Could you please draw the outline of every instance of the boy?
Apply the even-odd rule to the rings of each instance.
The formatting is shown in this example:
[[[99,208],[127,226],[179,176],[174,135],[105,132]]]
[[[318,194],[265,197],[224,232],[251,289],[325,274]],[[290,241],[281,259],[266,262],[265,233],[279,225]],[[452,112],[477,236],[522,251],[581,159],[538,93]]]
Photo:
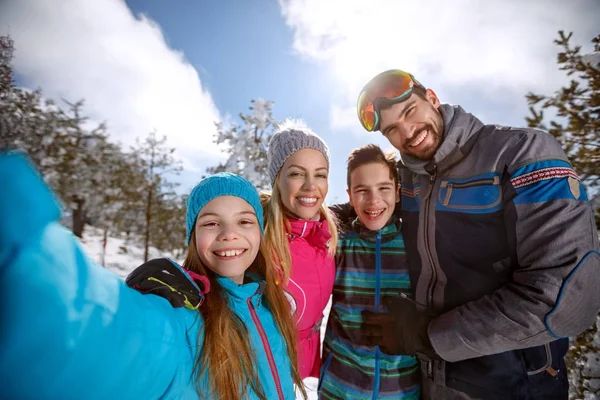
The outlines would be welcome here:
[[[395,206],[399,199],[399,188],[396,161],[393,155],[386,156],[378,146],[371,144],[355,150],[348,156],[347,173],[348,195],[357,217],[340,237],[336,258],[336,278],[333,292],[332,307],[327,326],[323,350],[319,395],[321,399],[418,399],[420,395],[420,375],[417,359],[411,355],[388,356],[377,347],[361,345],[366,340],[361,336],[362,310],[383,311],[385,302],[403,293],[410,297],[410,283],[403,239],[398,218],[393,215]]]

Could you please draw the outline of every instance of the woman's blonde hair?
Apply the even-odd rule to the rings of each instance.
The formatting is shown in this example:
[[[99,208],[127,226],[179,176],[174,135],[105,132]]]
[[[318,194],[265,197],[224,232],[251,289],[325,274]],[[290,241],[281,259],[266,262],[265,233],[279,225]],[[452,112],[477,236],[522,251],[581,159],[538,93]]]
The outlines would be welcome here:
[[[199,334],[198,340],[204,333],[204,341],[198,348],[193,371],[193,377],[198,395],[204,399],[201,387],[204,375],[208,376],[210,399],[242,400],[248,398],[248,384],[254,393],[262,400],[268,400],[258,376],[256,358],[246,326],[230,307],[228,298],[223,288],[218,284],[215,273],[201,263],[196,246],[196,234],[193,230],[187,255],[183,267],[205,276],[210,280],[211,290],[206,294],[205,303],[198,309],[203,319],[203,330]],[[273,257],[264,255],[269,253],[265,248],[263,239],[258,255],[249,270],[263,277],[266,282],[264,297],[279,330],[285,342],[285,346],[290,362],[292,379],[306,399],[306,393],[298,369],[298,358],[296,350],[296,326],[292,316],[291,307],[280,286],[276,284],[278,278],[276,269],[272,261]],[[288,373],[288,371],[279,371],[279,375]]]
[[[274,264],[279,267],[280,275],[280,282],[287,283],[291,274],[292,262],[288,239],[287,235],[290,231],[290,222],[285,212],[285,208],[282,202],[278,186],[279,172],[274,181],[272,191],[263,191],[260,195],[265,217],[265,252],[274,256]],[[323,200],[320,210],[321,217],[326,220],[329,231],[332,237],[329,243],[328,254],[333,257],[336,251],[338,236],[337,224],[334,216]]]

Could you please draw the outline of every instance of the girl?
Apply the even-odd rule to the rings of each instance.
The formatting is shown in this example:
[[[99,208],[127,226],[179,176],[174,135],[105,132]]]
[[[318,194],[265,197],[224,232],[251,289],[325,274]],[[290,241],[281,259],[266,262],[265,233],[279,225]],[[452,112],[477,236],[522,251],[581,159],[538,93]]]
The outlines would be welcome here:
[[[287,300],[275,282],[270,256],[264,257],[261,242],[263,229],[262,212],[258,195],[251,184],[237,175],[219,174],[205,179],[194,188],[187,201],[187,226],[189,250],[184,265],[192,273],[188,274],[173,262],[163,262],[165,282],[170,277],[176,290],[187,285],[181,292],[186,307],[174,308],[162,297],[142,294],[128,287],[117,276],[87,259],[72,235],[58,224],[59,211],[51,193],[23,155],[8,153],[0,156],[0,181],[3,189],[0,198],[0,285],[2,311],[0,315],[0,374],[2,378],[2,399],[294,399],[294,382],[302,389],[296,367],[294,325]],[[153,282],[162,285],[162,280],[154,277]],[[177,274],[184,279],[177,282]]]
[[[328,191],[329,153],[326,144],[302,123],[289,120],[278,127],[269,144],[268,153],[268,169],[272,183],[272,194],[263,194],[262,201],[266,216],[265,241],[269,253],[277,256],[275,262],[279,267],[279,273],[287,291],[293,299],[293,308],[298,330],[298,353],[301,378],[318,377],[320,362],[320,329],[324,310],[332,292],[335,275],[334,257],[337,240],[337,228],[324,201]]]

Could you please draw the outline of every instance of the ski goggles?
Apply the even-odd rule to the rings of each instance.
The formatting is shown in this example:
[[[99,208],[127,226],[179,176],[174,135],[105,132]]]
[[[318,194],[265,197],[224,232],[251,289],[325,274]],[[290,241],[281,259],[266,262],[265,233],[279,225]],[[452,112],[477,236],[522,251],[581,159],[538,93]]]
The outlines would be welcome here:
[[[366,84],[360,93],[357,104],[357,110],[359,119],[363,127],[369,132],[374,131],[379,129],[380,120],[379,111],[380,106],[384,104],[392,104],[406,99],[412,92],[414,87],[418,86],[425,89],[423,85],[415,79],[413,75],[400,70],[388,70],[377,75]]]

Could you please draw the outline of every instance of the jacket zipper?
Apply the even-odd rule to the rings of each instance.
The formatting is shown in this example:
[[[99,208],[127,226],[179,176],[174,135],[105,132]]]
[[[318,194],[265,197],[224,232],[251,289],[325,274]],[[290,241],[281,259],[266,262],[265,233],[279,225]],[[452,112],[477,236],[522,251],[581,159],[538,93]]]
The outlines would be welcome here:
[[[256,312],[255,308],[249,297],[247,300],[248,307],[253,321],[259,333],[268,361],[271,370],[278,394],[279,399],[284,400],[283,390],[282,390],[279,376],[272,352],[268,341],[267,336]]]
[[[442,182],[442,186],[447,188],[446,194],[444,198],[443,205],[446,206],[448,205],[453,188],[465,188],[481,186],[490,185],[499,185],[499,180],[498,176],[493,178],[485,178],[474,181],[468,182],[459,183],[453,182]]]
[[[458,182],[448,183],[448,186],[452,185],[452,187],[459,188],[465,188],[479,186],[494,184],[498,184],[499,182],[498,178],[485,178],[477,180],[468,182],[456,183]]]
[[[437,168],[430,176],[428,190],[425,197],[425,216],[424,220],[425,250],[431,266],[432,273],[432,277],[428,286],[427,300],[427,304],[431,309],[435,309],[433,302],[433,294],[437,277],[436,269],[431,251],[429,240],[429,212],[431,200],[431,196],[435,182],[437,172]],[[427,360],[427,375],[429,379],[433,379],[433,364],[431,360]]]
[[[432,193],[436,177],[436,170],[430,176],[428,190],[425,197],[424,233],[425,249],[429,261],[431,266],[432,274],[432,278],[429,283],[427,293],[427,304],[431,309],[435,309],[433,302],[433,295],[435,284],[437,278],[437,274],[433,258],[431,251],[429,240],[429,214],[431,199],[431,193]]]
[[[381,283],[380,285],[381,275],[381,233],[378,233],[376,237],[376,282],[375,305],[376,311],[380,311],[380,305],[381,301],[380,297]],[[380,384],[380,353],[378,345],[375,349],[376,354],[375,363],[375,378],[373,394],[373,400],[377,400]]]

